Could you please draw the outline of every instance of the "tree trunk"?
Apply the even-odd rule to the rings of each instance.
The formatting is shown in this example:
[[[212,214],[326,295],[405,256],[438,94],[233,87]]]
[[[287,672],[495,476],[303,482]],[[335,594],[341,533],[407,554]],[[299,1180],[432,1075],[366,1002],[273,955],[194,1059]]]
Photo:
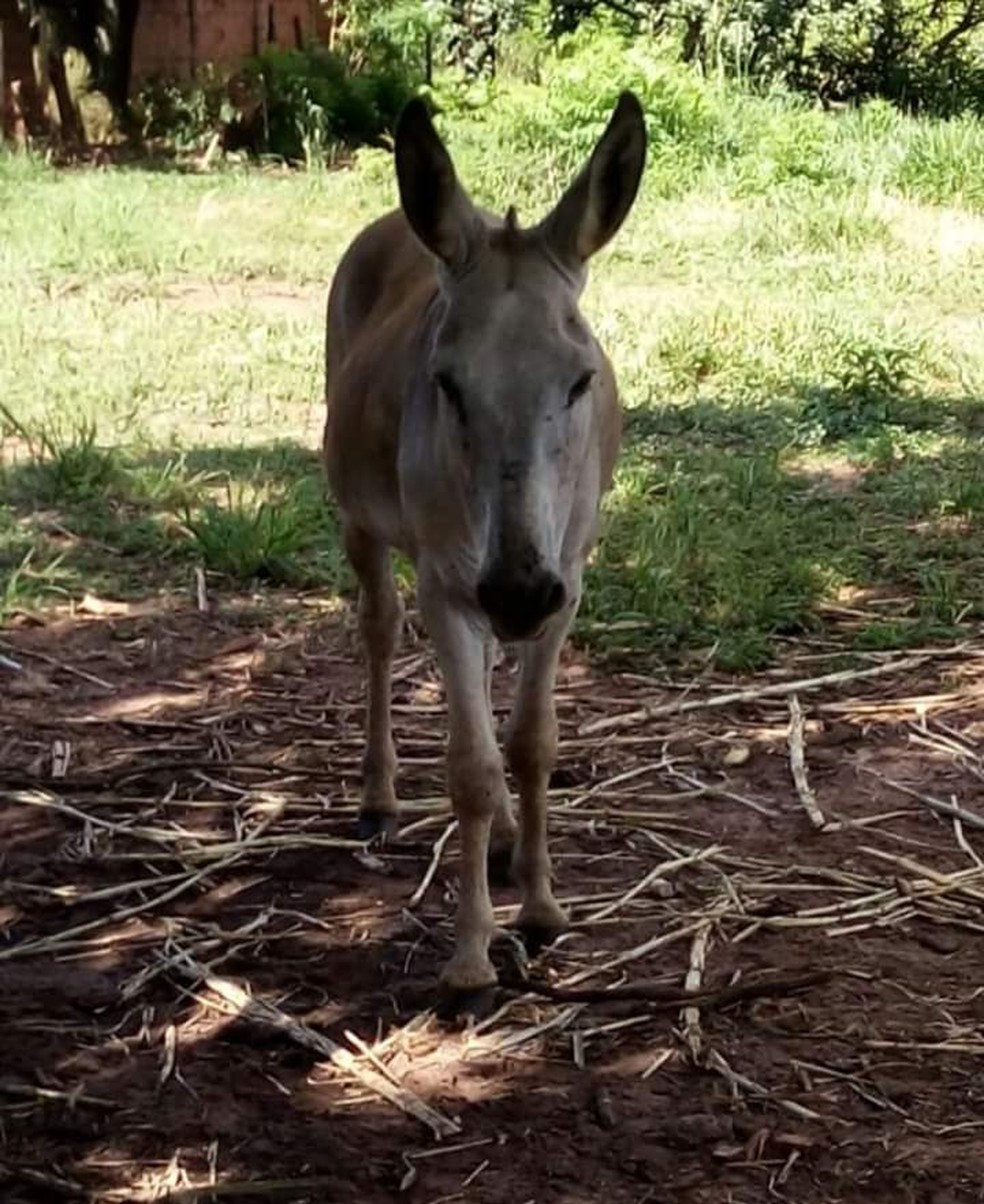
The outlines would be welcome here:
[[[48,72],[58,108],[62,140],[69,145],[84,145],[86,141],[78,111],[72,98],[66,72],[63,50],[57,44],[50,49],[48,56]]]
[[[139,14],[140,0],[119,0],[117,25],[106,88],[107,98],[124,126],[129,122],[129,106],[135,32]]]

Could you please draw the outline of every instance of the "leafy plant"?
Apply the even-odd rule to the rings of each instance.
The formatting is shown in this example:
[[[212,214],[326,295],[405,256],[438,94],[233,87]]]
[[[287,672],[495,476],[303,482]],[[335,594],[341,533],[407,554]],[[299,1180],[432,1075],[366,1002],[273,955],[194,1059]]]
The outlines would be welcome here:
[[[198,510],[185,507],[182,520],[191,537],[193,547],[206,568],[237,582],[262,580],[283,584],[301,584],[317,580],[336,582],[341,573],[339,546],[320,498],[313,494],[309,482],[301,481],[290,487],[277,490],[234,486],[227,481],[224,499],[209,498]],[[328,558],[317,572],[305,555],[317,544],[322,545]]]
[[[873,433],[890,421],[899,402],[906,397],[913,382],[913,351],[903,346],[874,346],[862,344],[848,347],[844,354],[844,363],[833,386],[814,390],[804,409],[803,422],[805,427],[818,432],[822,441],[838,440],[861,434]]]
[[[392,63],[382,64],[369,73],[351,74],[342,58],[316,46],[304,51],[269,49],[247,66],[245,74],[259,85],[262,98],[263,128],[263,150],[289,160],[310,162],[325,155],[335,145],[385,145],[384,138],[414,90],[410,77]]]
[[[96,423],[88,418],[69,420],[55,416],[35,424],[25,424],[18,421],[5,406],[0,405],[0,417],[27,445],[31,458],[27,479],[33,501],[43,503],[83,502],[106,496],[118,488],[122,480],[123,471],[115,448],[100,446]]]

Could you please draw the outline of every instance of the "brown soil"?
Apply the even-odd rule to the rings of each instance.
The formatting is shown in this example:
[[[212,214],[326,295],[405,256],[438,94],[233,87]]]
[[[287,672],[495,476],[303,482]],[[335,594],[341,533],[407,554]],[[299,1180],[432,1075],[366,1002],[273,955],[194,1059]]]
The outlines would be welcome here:
[[[503,989],[498,1017],[470,1032],[428,1016],[435,977],[450,945],[456,854],[453,839],[420,906],[407,910],[444,828],[441,694],[425,644],[407,649],[395,697],[408,835],[369,855],[316,841],[351,836],[360,756],[361,680],[350,631],[298,600],[277,618],[227,601],[219,613],[114,611],[9,631],[0,651],[24,667],[0,671],[0,1192],[3,1201],[205,1199],[216,1181],[224,1199],[590,1204],[865,1201],[937,1203],[984,1199],[984,932],[981,833],[952,823],[883,778],[982,814],[981,652],[932,659],[914,670],[802,695],[810,782],[831,829],[814,831],[791,781],[784,697],[689,713],[585,737],[584,724],[680,696],[679,683],[599,670],[572,653],[558,691],[565,743],[556,777],[553,844],[560,896],[574,899],[575,931],[530,966],[540,984],[681,990],[701,932],[708,938],[701,990],[766,982],[760,998],[709,1000],[696,1019],[657,1001],[610,996],[575,1005]],[[351,1050],[348,1032],[372,1044],[391,1077],[460,1124],[460,1135],[436,1144],[426,1128],[289,1038],[244,1018],[177,970],[179,950]],[[721,846],[619,903],[656,865]],[[802,654],[763,684],[830,668]],[[704,676],[688,697],[709,697],[728,683]],[[680,932],[649,954],[632,952],[646,941]],[[499,668],[501,699],[510,687],[510,663]],[[503,945],[504,975],[518,979]]]

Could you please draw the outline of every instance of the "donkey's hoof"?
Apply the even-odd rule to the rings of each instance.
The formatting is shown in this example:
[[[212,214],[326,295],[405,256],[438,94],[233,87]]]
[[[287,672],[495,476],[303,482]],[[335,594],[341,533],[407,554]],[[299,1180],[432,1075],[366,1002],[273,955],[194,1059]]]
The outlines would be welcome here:
[[[394,813],[375,811],[365,811],[359,813],[357,821],[357,839],[366,842],[377,839],[381,841],[386,841],[394,836],[398,828],[398,816]]]
[[[513,885],[514,881],[512,870],[513,849],[511,845],[506,845],[496,848],[490,847],[487,858],[488,876],[490,885],[497,888],[505,888]]]
[[[517,924],[517,929],[528,954],[531,958],[536,956],[556,941],[567,929],[567,925],[531,923]]]
[[[526,977],[529,960],[529,954],[521,935],[517,930],[509,928],[497,928],[492,938],[490,949],[494,962],[501,974],[505,972],[511,979]]]
[[[484,1019],[493,1014],[498,1005],[499,989],[496,984],[475,988],[457,989],[443,982],[439,986],[435,1010],[438,1018],[444,1023],[464,1026]]]
[[[546,899],[521,910],[515,925],[522,938],[530,956],[535,956],[569,929],[569,919],[566,912],[552,899]]]

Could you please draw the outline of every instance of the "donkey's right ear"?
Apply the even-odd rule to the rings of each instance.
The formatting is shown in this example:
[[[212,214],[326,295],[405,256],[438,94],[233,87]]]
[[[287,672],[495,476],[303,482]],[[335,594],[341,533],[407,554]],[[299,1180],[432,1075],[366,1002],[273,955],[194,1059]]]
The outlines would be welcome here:
[[[481,225],[478,213],[458,181],[451,158],[433,124],[425,103],[420,98],[409,101],[400,115],[395,132],[395,162],[402,208],[412,229],[424,246],[449,267],[459,266],[466,261],[472,243]]]

